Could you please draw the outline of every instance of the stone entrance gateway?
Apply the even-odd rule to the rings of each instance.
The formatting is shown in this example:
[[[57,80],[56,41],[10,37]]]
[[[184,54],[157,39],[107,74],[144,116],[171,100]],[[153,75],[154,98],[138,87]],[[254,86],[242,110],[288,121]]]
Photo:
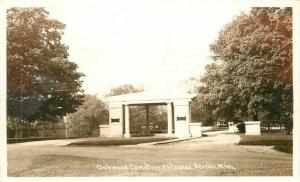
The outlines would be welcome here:
[[[117,137],[123,136],[126,137],[130,137],[130,136],[129,106],[148,106],[154,104],[167,104],[168,124],[168,131],[167,136],[184,137],[189,137],[199,135],[201,136],[201,127],[201,123],[194,123],[190,126],[191,118],[191,111],[190,104],[192,99],[196,97],[196,94],[192,94],[180,92],[164,92],[144,91],[140,92],[122,95],[110,97],[106,99],[109,109],[109,125],[106,126],[100,125],[100,136]],[[200,133],[191,133],[191,131],[198,131],[197,129],[195,130],[195,126],[200,126],[200,132]],[[148,115],[149,110],[146,108],[146,115]],[[174,134],[173,131],[173,122],[174,124]],[[193,129],[189,129],[192,125]]]

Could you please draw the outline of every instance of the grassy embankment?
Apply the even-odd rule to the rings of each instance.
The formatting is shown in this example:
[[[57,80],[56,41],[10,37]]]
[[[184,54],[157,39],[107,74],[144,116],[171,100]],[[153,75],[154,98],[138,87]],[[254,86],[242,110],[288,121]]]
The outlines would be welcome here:
[[[274,149],[280,151],[288,153],[293,153],[293,139],[292,135],[271,134],[263,134],[261,135],[256,135],[258,136],[252,135],[254,136],[248,135],[250,136],[245,135],[241,135],[241,139],[239,143],[239,145],[257,145],[274,146]]]

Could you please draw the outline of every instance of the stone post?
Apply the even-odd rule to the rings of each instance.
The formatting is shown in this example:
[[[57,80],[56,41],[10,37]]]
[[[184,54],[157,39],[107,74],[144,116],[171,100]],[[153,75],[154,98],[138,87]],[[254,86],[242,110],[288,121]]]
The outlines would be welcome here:
[[[191,134],[189,129],[190,117],[190,104],[188,99],[182,99],[180,100],[176,100],[174,103],[174,108],[175,126],[175,132],[174,134],[176,137],[183,138],[191,137]]]
[[[130,137],[130,128],[129,113],[129,106],[127,103],[125,106],[125,132],[124,137]]]
[[[172,102],[168,102],[167,104],[167,108],[168,114],[167,112],[168,116],[167,114],[168,120],[168,134],[166,135],[171,136],[173,135],[173,114],[172,110],[173,110]]]

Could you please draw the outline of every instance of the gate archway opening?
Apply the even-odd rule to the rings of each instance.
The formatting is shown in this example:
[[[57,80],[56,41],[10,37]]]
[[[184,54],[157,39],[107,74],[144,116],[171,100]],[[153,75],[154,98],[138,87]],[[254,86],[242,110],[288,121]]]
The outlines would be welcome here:
[[[165,104],[148,104],[146,105],[135,105],[129,106],[129,113],[130,119],[129,117],[130,127],[130,136],[151,136],[159,134],[167,134],[168,125],[167,121],[167,105]],[[174,126],[174,123],[172,123],[172,126]],[[125,130],[125,126],[124,124],[124,128]]]
[[[109,109],[109,130],[108,135],[113,137],[118,136],[130,137],[132,132],[131,131],[132,129],[130,119],[130,107],[139,106],[143,106],[145,109],[146,118],[146,122],[149,122],[149,106],[158,105],[165,105],[167,112],[167,129],[166,136],[187,137],[191,136],[190,128],[191,116],[191,110],[190,108],[191,100],[196,97],[196,94],[192,94],[181,92],[177,92],[171,91],[167,92],[155,91],[145,91],[115,96],[110,97],[106,99]],[[150,123],[146,123],[145,127],[150,127]],[[146,128],[145,132],[149,132],[149,128]]]

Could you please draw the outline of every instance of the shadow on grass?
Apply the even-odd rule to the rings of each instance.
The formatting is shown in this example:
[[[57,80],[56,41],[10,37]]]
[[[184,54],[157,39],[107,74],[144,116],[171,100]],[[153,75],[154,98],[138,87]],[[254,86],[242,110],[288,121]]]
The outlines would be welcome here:
[[[266,134],[268,135],[249,136],[244,135],[240,135],[241,137],[241,139],[239,143],[237,144],[242,145],[259,145],[270,146],[274,146],[274,149],[279,151],[292,154],[293,152],[293,140],[291,135],[280,135]]]
[[[147,143],[154,142],[163,141],[173,139],[175,138],[161,137],[162,138],[156,137],[134,137],[132,138],[107,138],[105,139],[101,138],[94,140],[87,140],[75,142],[68,144],[68,146],[85,146],[83,147],[90,146],[112,146],[129,145],[135,145],[143,143]]]

